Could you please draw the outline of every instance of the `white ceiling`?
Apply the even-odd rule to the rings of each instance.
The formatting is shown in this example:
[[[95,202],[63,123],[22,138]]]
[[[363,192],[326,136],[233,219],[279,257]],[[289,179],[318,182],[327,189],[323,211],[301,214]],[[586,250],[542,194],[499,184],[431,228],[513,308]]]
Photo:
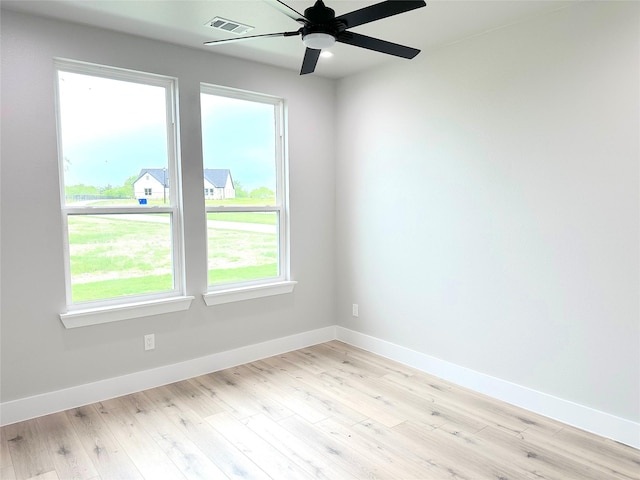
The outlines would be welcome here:
[[[215,46],[204,46],[203,42],[235,36],[204,25],[216,15],[256,27],[248,35],[298,30],[299,24],[262,0],[2,0],[2,8],[57,18],[137,35],[274,65],[299,71],[304,51],[300,37],[276,38],[265,38]],[[428,2],[426,7],[357,27],[352,31],[421,49],[421,55],[428,55],[429,50],[538,15],[567,6],[571,1],[485,0],[437,0]],[[340,78],[375,66],[411,61],[343,44],[337,44],[331,49],[334,54],[333,58],[321,58],[314,74],[331,78]],[[325,0],[325,4],[335,10],[337,16],[372,4],[378,1]],[[283,0],[300,13],[313,4],[312,0]]]

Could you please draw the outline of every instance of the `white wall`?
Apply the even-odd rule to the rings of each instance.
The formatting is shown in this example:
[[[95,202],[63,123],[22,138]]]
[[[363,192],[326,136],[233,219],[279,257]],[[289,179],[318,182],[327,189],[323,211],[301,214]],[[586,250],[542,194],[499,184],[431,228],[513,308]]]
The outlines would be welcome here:
[[[311,76],[300,78],[298,73],[135,37],[2,10],[1,241],[1,328],[2,402],[175,363],[334,324],[333,281],[333,191],[318,191],[316,185],[333,186],[334,170],[334,82]],[[68,58],[178,77],[181,129],[186,240],[187,294],[197,296],[189,311],[70,330],[66,331],[58,317],[65,304],[61,221],[58,183],[54,105],[54,57]],[[200,295],[206,291],[206,244],[203,195],[203,172],[200,133],[199,92],[200,81],[285,97],[289,108],[289,129],[292,277],[299,282],[293,294],[260,299],[206,308]],[[143,352],[143,334],[156,333],[156,350]]]
[[[337,96],[337,182],[336,306],[339,325],[452,363],[632,421],[640,421],[639,206],[639,4],[635,2],[578,2],[565,9],[433,51],[422,52],[416,59],[339,81]],[[359,318],[351,317],[351,303],[359,303]]]

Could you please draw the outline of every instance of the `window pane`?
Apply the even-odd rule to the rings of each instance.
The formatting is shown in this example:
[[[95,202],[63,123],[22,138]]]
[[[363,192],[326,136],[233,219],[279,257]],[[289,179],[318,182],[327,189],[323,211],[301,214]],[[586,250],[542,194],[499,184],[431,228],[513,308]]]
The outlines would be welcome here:
[[[166,91],[164,87],[111,79],[62,71],[58,71],[59,99],[65,199],[66,205],[117,205],[162,204],[169,200],[167,130]]]
[[[169,214],[115,214],[111,215],[74,215],[68,217],[72,303],[173,290],[174,286],[172,263],[171,218]]]
[[[240,213],[207,213],[208,249],[208,273],[210,285],[225,283],[248,281],[278,276],[278,212],[242,212]]]
[[[205,200],[207,205],[274,205],[276,201],[276,151],[275,120],[276,106],[269,104],[202,93],[201,98],[205,187]]]

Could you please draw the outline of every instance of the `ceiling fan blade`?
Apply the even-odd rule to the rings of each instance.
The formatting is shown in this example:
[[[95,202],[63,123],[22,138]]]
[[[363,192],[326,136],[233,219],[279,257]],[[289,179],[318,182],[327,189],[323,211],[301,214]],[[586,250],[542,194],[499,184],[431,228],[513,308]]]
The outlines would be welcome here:
[[[282,37],[295,36],[300,34],[301,30],[296,31],[284,32],[256,35],[248,36],[209,41],[204,43],[204,45],[215,45],[236,42],[258,38],[278,37]]]
[[[317,63],[321,52],[321,50],[306,48],[302,66],[301,68],[300,75],[308,74],[314,72]]]
[[[360,25],[378,20],[426,6],[426,2],[421,0],[391,0],[376,4],[336,17],[336,20],[345,24],[347,29]]]
[[[306,23],[308,20],[300,13],[280,0],[263,0],[268,4],[291,18],[296,21],[300,23]]]
[[[414,58],[420,51],[420,50],[375,38],[352,32],[344,31],[339,34],[336,39],[339,42],[379,52],[409,59]]]

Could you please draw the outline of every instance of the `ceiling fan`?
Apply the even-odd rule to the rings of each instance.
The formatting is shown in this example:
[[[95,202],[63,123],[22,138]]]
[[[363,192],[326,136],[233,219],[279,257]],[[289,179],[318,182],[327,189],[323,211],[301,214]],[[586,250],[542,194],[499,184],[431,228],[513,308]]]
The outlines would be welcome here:
[[[303,43],[306,48],[302,65],[300,75],[313,73],[322,49],[329,48],[336,42],[343,43],[387,54],[410,59],[416,56],[420,50],[360,34],[348,31],[347,29],[426,6],[425,0],[389,0],[356,10],[336,17],[334,10],[326,6],[322,0],[317,0],[314,5],[306,9],[303,15],[280,0],[263,0],[302,25],[300,30],[241,37],[205,42],[205,45],[215,45],[259,38],[274,37],[285,37],[301,35]]]

